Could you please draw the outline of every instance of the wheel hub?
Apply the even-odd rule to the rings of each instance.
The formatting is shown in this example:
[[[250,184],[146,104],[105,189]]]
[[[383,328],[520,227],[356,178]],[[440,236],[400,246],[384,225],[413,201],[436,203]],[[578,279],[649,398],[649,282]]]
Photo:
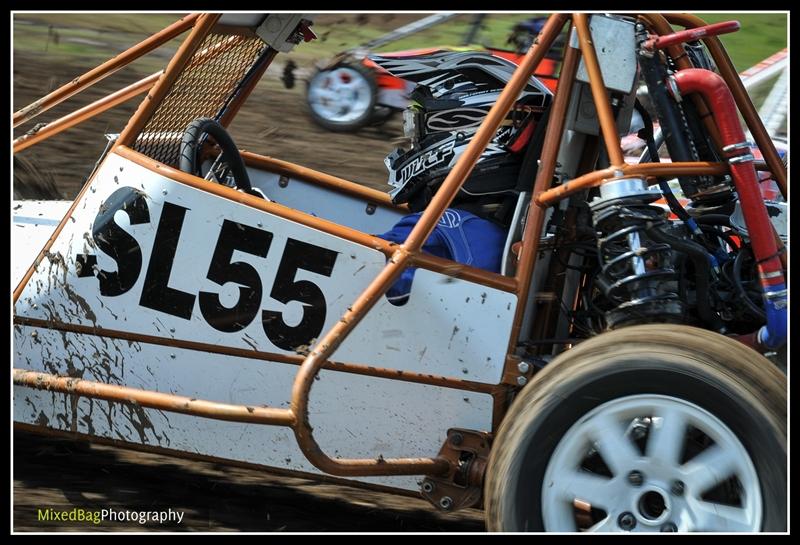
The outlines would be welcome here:
[[[587,530],[603,532],[620,531],[759,531],[762,518],[761,492],[757,474],[747,451],[733,432],[715,416],[698,406],[682,399],[662,395],[640,394],[616,399],[600,405],[578,420],[564,435],[552,455],[545,472],[541,500],[543,521],[547,530],[564,531]],[[634,427],[647,421],[647,429],[634,434]],[[576,505],[585,506],[580,517],[576,517]]]
[[[371,99],[371,91],[369,83],[362,75],[352,68],[340,67],[329,71],[319,73],[309,82],[308,99],[310,107],[320,116],[330,121],[344,123],[353,121],[364,115],[370,105]]]
[[[635,512],[642,523],[652,525],[659,524],[667,519],[670,515],[670,501],[668,495],[658,488],[654,487],[650,487],[645,492],[639,495]]]

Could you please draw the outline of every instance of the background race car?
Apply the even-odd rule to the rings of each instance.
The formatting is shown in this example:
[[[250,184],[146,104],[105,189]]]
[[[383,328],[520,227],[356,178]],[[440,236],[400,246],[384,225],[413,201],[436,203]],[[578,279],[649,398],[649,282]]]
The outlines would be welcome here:
[[[314,122],[325,129],[338,132],[353,132],[369,125],[378,125],[386,122],[395,114],[409,105],[408,94],[415,88],[415,83],[394,76],[367,57],[372,51],[382,46],[452,19],[454,15],[445,13],[429,16],[404,26],[362,45],[338,54],[330,61],[318,69],[308,80],[306,98],[309,113]],[[518,63],[542,27],[546,18],[538,17],[518,22],[512,28],[505,42],[507,49],[477,45],[488,15],[480,14],[475,16],[466,33],[460,46],[442,46],[412,49],[380,54],[392,57],[415,56],[447,51],[487,51],[496,56]],[[556,75],[564,39],[557,41],[550,53],[539,65],[534,75],[554,91],[557,82]],[[284,81],[294,81],[289,75]]]

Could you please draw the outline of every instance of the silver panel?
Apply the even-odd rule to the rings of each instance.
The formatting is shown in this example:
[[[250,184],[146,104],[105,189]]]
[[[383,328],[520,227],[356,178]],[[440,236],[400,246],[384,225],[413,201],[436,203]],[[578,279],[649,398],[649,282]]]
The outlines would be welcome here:
[[[637,66],[635,36],[635,27],[633,22],[603,15],[596,14],[591,17],[590,26],[593,41],[605,85],[609,89],[624,93],[629,93],[633,90],[637,74]],[[576,77],[580,81],[588,83],[589,77],[583,60],[581,60]]]

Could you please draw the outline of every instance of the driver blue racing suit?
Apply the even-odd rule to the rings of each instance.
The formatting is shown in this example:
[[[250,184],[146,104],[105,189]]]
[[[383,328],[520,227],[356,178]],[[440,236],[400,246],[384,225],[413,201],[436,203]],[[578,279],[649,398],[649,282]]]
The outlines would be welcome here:
[[[500,272],[502,256],[506,233],[500,226],[463,210],[449,208],[443,214],[431,235],[421,249],[433,255],[493,272]],[[402,217],[388,232],[377,236],[386,240],[400,244],[404,242],[419,220],[422,211]],[[405,304],[409,296],[416,268],[408,267],[386,294],[389,301],[397,305]]]

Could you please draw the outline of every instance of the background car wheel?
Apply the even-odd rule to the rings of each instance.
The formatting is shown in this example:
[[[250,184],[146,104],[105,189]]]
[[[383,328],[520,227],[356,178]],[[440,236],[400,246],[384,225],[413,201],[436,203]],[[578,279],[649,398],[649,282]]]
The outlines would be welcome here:
[[[371,70],[361,65],[342,63],[331,68],[319,71],[308,81],[306,99],[310,114],[315,123],[328,130],[339,132],[354,132],[372,122],[377,98],[377,87],[374,75]]]
[[[785,531],[787,526],[786,379],[766,358],[737,342],[717,334],[686,326],[646,325],[607,333],[582,343],[555,359],[516,397],[498,433],[489,462],[485,492],[487,527],[493,531]]]

